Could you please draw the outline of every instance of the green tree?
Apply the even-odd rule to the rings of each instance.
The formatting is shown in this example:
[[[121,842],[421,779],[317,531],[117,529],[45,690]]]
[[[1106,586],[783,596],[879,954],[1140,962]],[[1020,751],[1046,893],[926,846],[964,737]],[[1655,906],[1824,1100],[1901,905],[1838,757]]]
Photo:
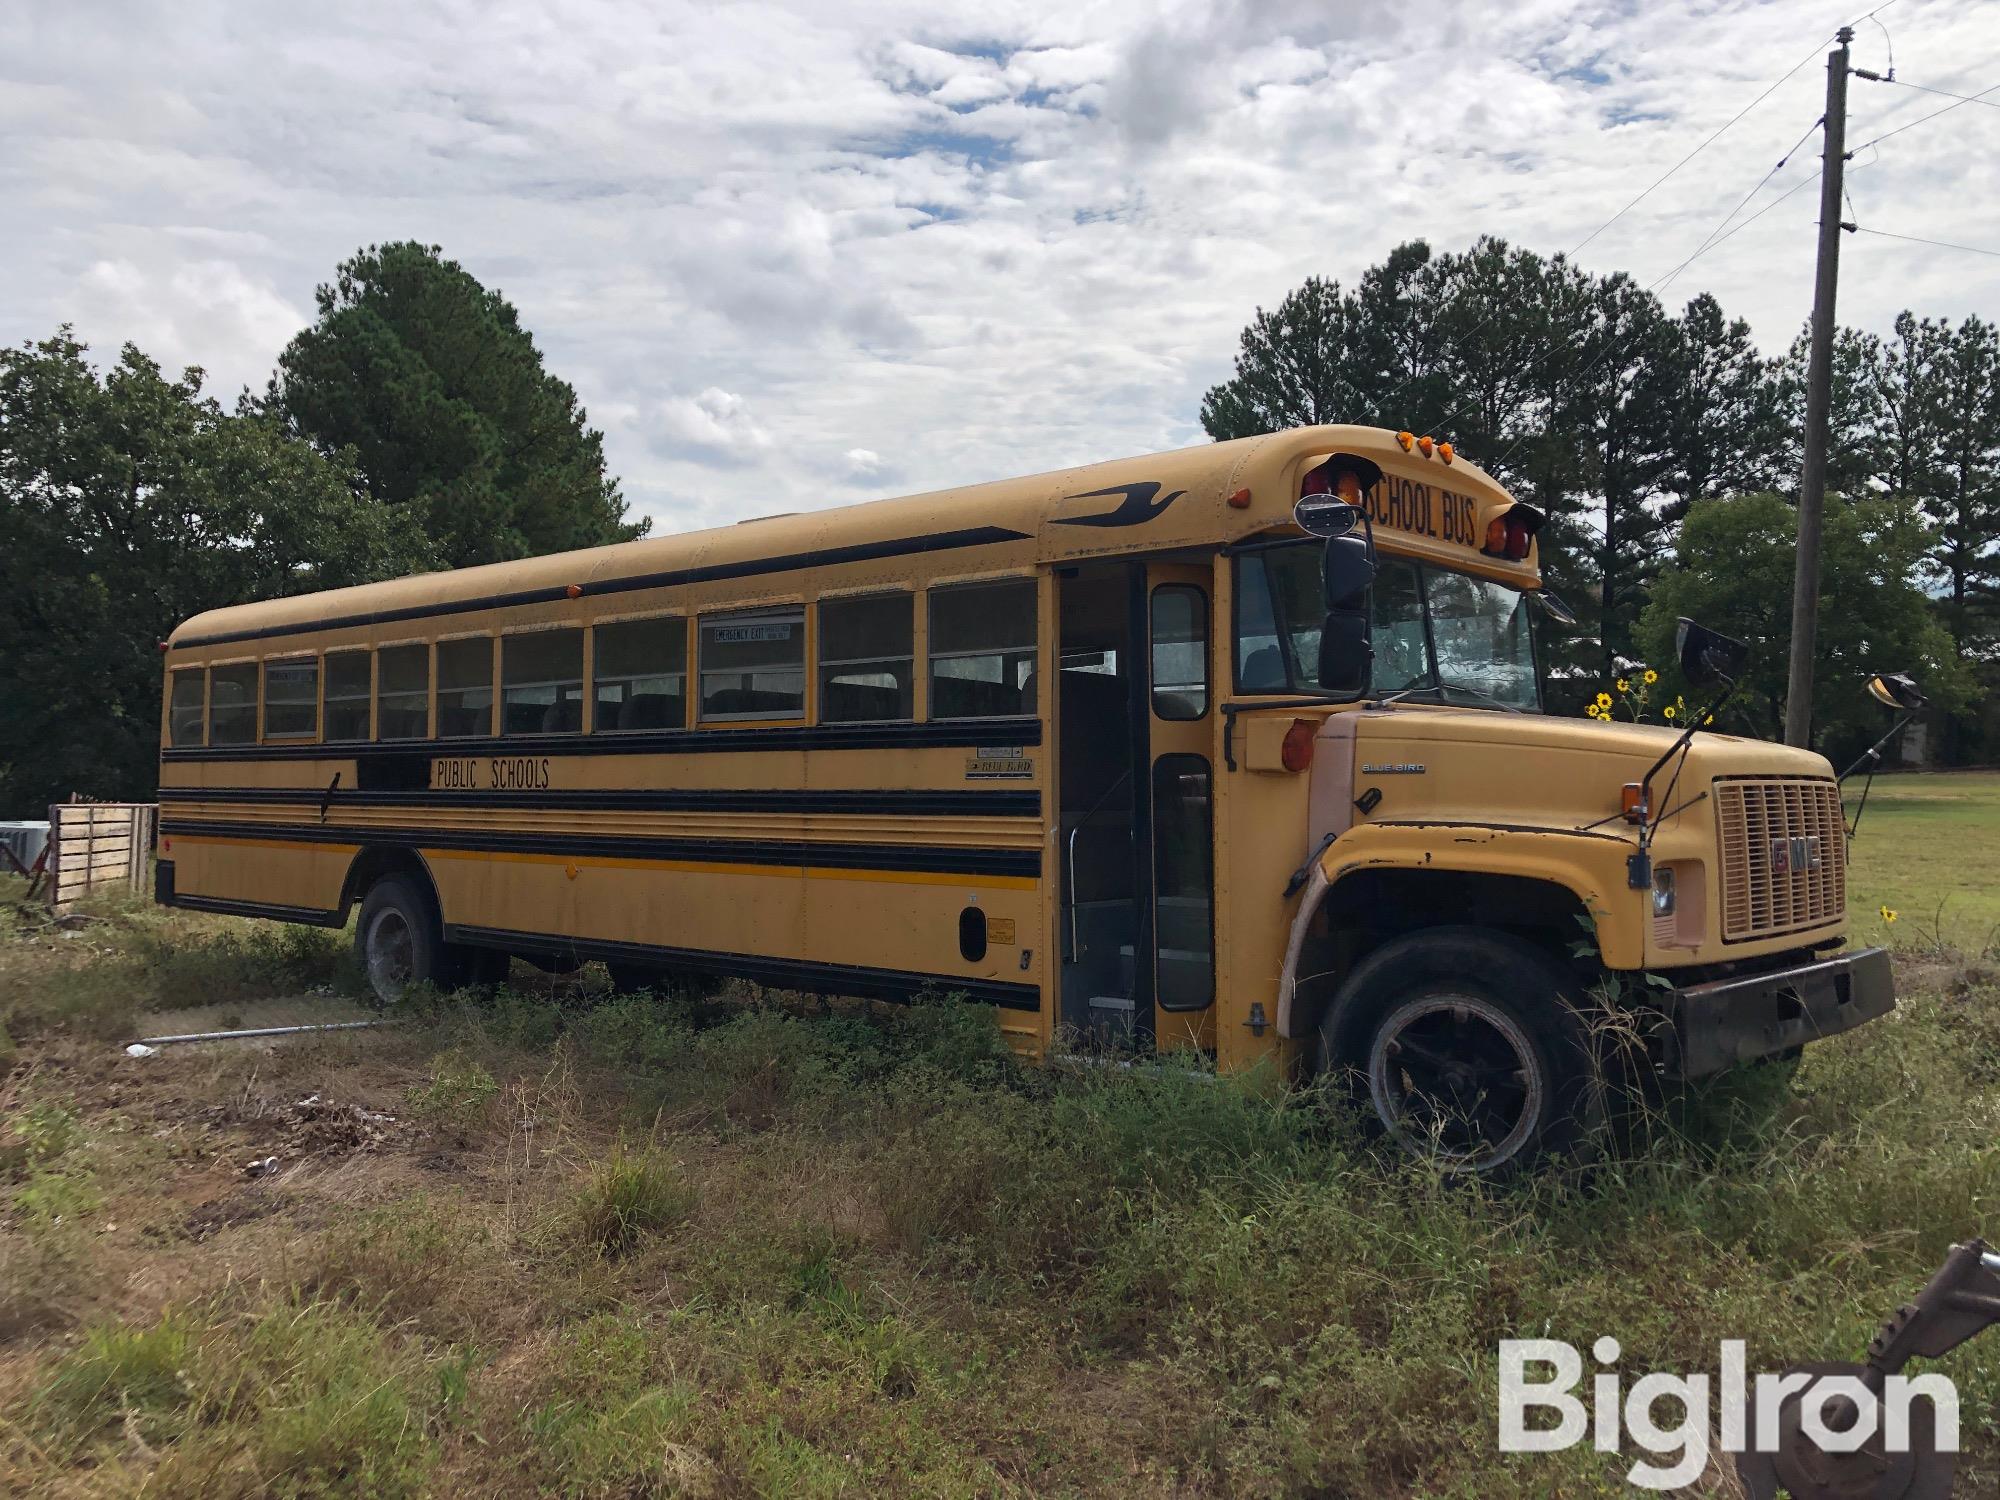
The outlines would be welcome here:
[[[1919,500],[1932,527],[1931,564],[1944,584],[1941,612],[1964,651],[1990,656],[1995,642],[1995,605],[2000,602],[2000,328],[1969,316],[1954,330],[1945,328],[1931,365],[1925,425],[1936,440]]]
[[[76,791],[99,797],[145,797],[156,784],[162,682],[158,644],[185,617],[219,605],[358,582],[435,567],[433,549],[408,517],[368,500],[351,468],[287,436],[265,416],[228,414],[201,392],[202,373],[191,368],[175,381],[131,345],[101,377],[67,327],[46,341],[0,351],[0,703],[0,805],[16,815]]]
[[[1668,447],[1673,467],[1666,480],[1671,494],[1660,519],[1676,526],[1694,501],[1776,488],[1786,479],[1795,477],[1796,466],[1787,464],[1788,449],[1780,405],[1780,385],[1775,363],[1759,354],[1745,320],[1728,318],[1715,298],[1704,292],[1688,302],[1674,324],[1672,354],[1675,376]]]
[[[1814,733],[1817,746],[1849,741],[1882,726],[1882,711],[1864,691],[1868,675],[1885,671],[1913,671],[1935,703],[1947,711],[1965,702],[1968,674],[1915,577],[1925,546],[1924,529],[1910,504],[1883,496],[1857,500],[1829,493],[1826,504]],[[1766,493],[1697,502],[1687,511],[1674,561],[1654,583],[1638,629],[1644,658],[1665,668],[1672,660],[1676,618],[1686,616],[1745,641],[1751,653],[1741,688],[1721,727],[1740,725],[1761,737],[1777,739],[1783,730],[1789,654],[1791,591],[1797,512],[1784,497]],[[1668,687],[1686,690],[1669,668]]]
[[[647,523],[628,523],[616,480],[606,474],[601,432],[590,428],[573,387],[551,374],[513,306],[435,248],[407,242],[368,248],[340,266],[334,282],[317,289],[318,318],[284,349],[263,404],[328,456],[351,449],[369,493],[380,502],[410,509],[453,567],[629,540],[644,533]]]

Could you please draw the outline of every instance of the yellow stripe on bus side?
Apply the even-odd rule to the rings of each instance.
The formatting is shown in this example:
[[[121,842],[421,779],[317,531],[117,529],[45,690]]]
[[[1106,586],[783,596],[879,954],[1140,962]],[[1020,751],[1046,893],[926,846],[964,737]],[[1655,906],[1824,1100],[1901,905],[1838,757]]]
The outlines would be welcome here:
[[[787,865],[763,865],[548,854],[419,848],[427,858],[500,861],[548,865],[699,873],[812,878],[988,889],[1035,890],[1040,882],[1035,877],[893,870],[867,870]],[[168,838],[177,843],[227,846],[233,848],[308,849],[347,854],[357,853],[361,846],[271,839],[244,839],[174,834]]]
[[[639,869],[695,873],[795,877],[803,874],[806,878],[950,886],[985,889],[1035,889],[1039,883],[1035,877],[893,870],[869,870],[789,865],[763,865],[590,856],[573,857],[555,854],[428,849],[419,850],[430,858],[489,860],[585,868]]]
[[[258,838],[219,837],[171,833],[164,836],[163,843],[168,853],[175,844],[226,846],[233,849],[248,848],[283,849],[313,849],[350,855],[359,852],[361,845],[355,845]]]

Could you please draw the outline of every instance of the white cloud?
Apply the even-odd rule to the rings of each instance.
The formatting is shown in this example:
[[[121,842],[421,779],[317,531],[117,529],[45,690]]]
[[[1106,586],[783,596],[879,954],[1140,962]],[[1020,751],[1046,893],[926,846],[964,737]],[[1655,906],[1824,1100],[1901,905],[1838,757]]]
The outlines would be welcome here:
[[[751,418],[745,397],[712,386],[692,397],[674,397],[662,402],[658,411],[657,440],[664,452],[684,454],[700,462],[744,464],[772,445],[771,435]]]
[[[108,351],[129,341],[160,362],[171,375],[190,365],[204,367],[210,392],[226,400],[246,384],[260,388],[268,369],[258,361],[262,351],[279,347],[299,329],[306,314],[231,260],[206,259],[176,263],[161,253],[143,263],[121,258],[94,261],[81,275],[75,288],[80,336]]]
[[[435,242],[513,300],[556,371],[579,387],[632,503],[669,530],[895,488],[927,488],[1196,441],[1200,392],[1226,374],[1242,323],[1312,272],[1352,279],[1401,239],[1456,249],[1484,231],[1545,251],[1566,250],[1784,71],[1805,60],[1767,102],[1583,252],[1586,265],[1654,282],[1677,264],[1819,114],[1826,16],[1818,0],[1631,6],[1608,0],[1423,0],[1099,1],[989,0],[971,20],[914,0],[776,0],[719,8],[689,0],[608,0],[557,8],[521,0],[366,0],[318,8],[23,0],[0,9],[0,257],[10,273],[0,338],[42,338],[67,319],[106,354],[129,338],[170,366],[200,363],[221,392],[260,384],[341,257],[395,237]],[[1849,179],[1860,223],[1971,244],[2000,245],[2000,118],[1974,105],[1860,154]],[[1680,274],[1662,293],[1671,302],[1710,289],[1774,351],[1790,341],[1811,302],[1813,195],[1804,190]],[[1881,329],[1903,305],[1946,317],[1995,314],[2000,267],[1990,259],[1857,236],[1843,244],[1842,318]],[[1899,78],[1969,93],[1993,51],[1982,0],[1905,0],[1889,12]],[[1864,140],[1943,101],[1857,80],[1850,139]],[[1811,171],[1808,147],[1753,210]],[[1885,63],[1872,23],[1856,41],[1857,63]]]

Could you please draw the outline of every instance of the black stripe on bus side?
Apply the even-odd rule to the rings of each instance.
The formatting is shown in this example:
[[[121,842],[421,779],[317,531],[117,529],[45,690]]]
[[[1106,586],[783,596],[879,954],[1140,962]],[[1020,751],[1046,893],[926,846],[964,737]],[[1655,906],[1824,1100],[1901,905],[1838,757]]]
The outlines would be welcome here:
[[[327,927],[344,926],[345,912],[339,909],[330,910],[174,893],[161,900],[160,904],[193,910],[238,916],[267,918],[294,923]]]
[[[722,581],[1030,539],[1029,535],[1005,527],[984,526],[795,554],[652,573],[577,584],[583,598],[683,585]],[[444,616],[568,600],[570,585],[557,585],[456,601],[375,611],[306,622],[178,639],[170,643],[175,650]]]
[[[959,748],[989,746],[1040,746],[1043,722],[1036,716],[917,723],[800,725],[742,729],[714,729],[534,735],[448,739],[162,748],[161,760],[170,763],[302,760],[335,761],[377,756],[444,758],[729,753],[858,749]]]
[[[987,979],[595,939],[570,939],[551,935],[448,924],[443,931],[449,941],[521,952],[528,951],[693,971],[727,977],[741,977],[771,987],[868,998],[906,1000],[927,991],[963,994],[970,1000],[1009,1009],[1038,1012],[1041,994],[1035,985]]]
[[[918,790],[824,790],[605,789],[362,791],[336,790],[330,798],[324,788],[172,787],[158,790],[159,802],[206,804],[356,808],[407,808],[438,811],[467,807],[529,811],[691,812],[911,816],[1040,817],[1041,799],[1038,791]]]
[[[162,819],[160,835],[353,845],[370,844],[411,848],[718,863],[898,871],[1038,878],[1041,872],[1040,849],[959,848],[887,844],[841,844],[803,840],[747,840],[621,836],[430,828],[380,828],[363,826]]]

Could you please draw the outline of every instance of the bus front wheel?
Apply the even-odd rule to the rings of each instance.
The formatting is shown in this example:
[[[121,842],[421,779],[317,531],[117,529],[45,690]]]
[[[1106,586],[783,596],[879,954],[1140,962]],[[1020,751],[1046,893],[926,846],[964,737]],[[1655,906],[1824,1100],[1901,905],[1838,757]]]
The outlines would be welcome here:
[[[1321,1056],[1346,1065],[1374,1125],[1406,1152],[1458,1173],[1492,1176],[1508,1174],[1538,1160],[1573,1154],[1592,1138],[1604,1120],[1604,1084],[1589,1026],[1565,993],[1572,985],[1561,969],[1538,949],[1510,936],[1462,928],[1422,931],[1383,945],[1355,968],[1321,1022]]]

